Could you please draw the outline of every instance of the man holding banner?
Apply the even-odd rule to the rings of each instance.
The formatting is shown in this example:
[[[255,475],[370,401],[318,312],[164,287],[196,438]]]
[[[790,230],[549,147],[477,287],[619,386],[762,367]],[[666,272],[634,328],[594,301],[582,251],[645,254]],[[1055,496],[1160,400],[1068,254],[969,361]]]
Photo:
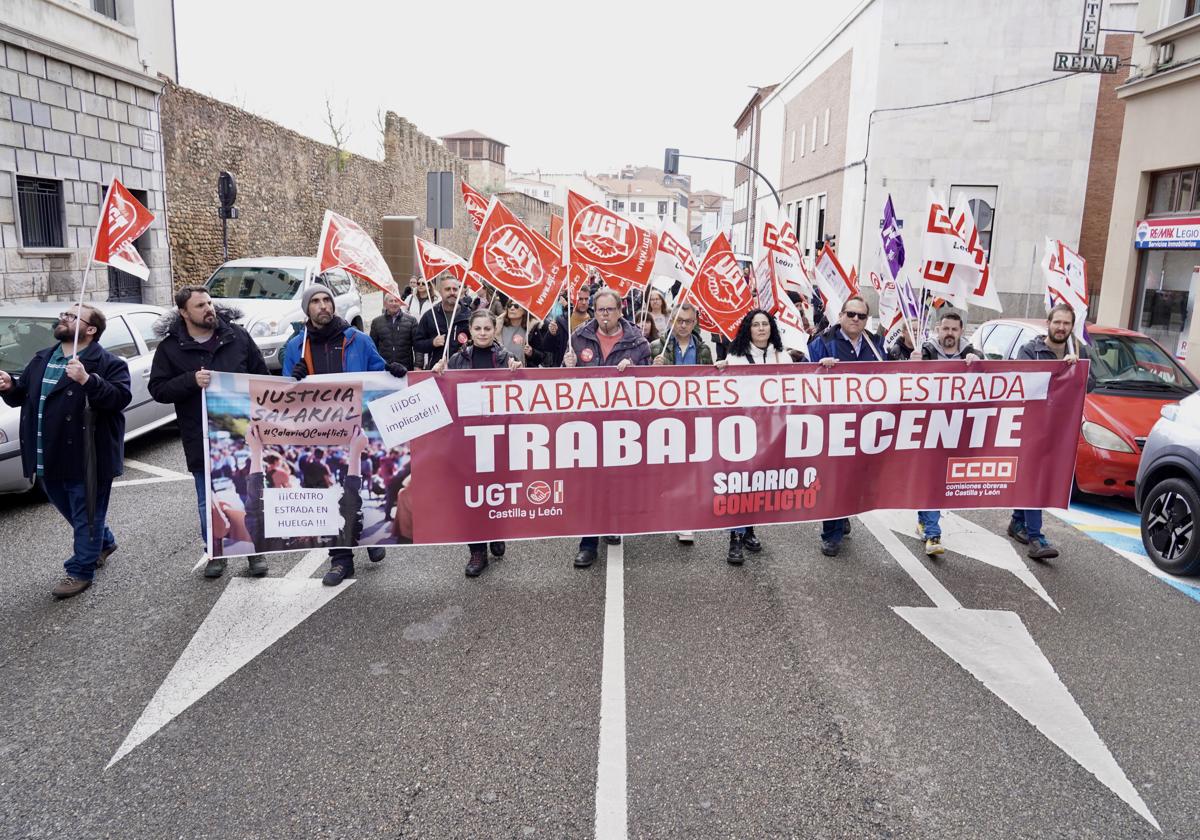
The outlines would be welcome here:
[[[649,344],[640,329],[621,318],[621,297],[611,289],[603,288],[593,296],[594,319],[585,323],[573,333],[563,362],[564,367],[589,366],[615,367],[619,373],[632,365],[649,365],[651,361]],[[578,568],[590,567],[596,560],[599,541],[598,536],[581,537],[578,554],[573,564]],[[620,537],[606,537],[606,541],[615,544],[620,542]]]
[[[310,374],[344,373],[386,370],[394,376],[404,378],[408,371],[398,362],[386,363],[369,337],[336,315],[333,293],[323,284],[313,283],[302,292],[302,308],[308,318],[302,331],[291,339],[285,347],[283,369],[299,380]],[[330,549],[330,568],[321,581],[328,586],[337,586],[347,577],[354,577],[353,552],[348,548]],[[376,546],[368,548],[368,557],[373,563],[384,559],[384,548]],[[351,468],[358,465],[357,453],[350,461]]]
[[[202,415],[203,393],[210,383],[212,371],[241,372],[269,376],[269,371],[256,344],[243,327],[233,321],[241,312],[223,307],[218,312],[205,286],[184,286],[175,295],[176,310],[156,323],[154,332],[162,338],[155,352],[147,388],[155,401],[174,404],[187,466],[195,480],[201,537],[204,545],[208,545],[207,523],[209,515],[208,484],[205,468],[205,431]],[[203,573],[205,578],[219,578],[226,570],[226,559],[215,552],[207,560]],[[248,557],[250,575],[260,578],[268,573],[268,566],[260,554]]]

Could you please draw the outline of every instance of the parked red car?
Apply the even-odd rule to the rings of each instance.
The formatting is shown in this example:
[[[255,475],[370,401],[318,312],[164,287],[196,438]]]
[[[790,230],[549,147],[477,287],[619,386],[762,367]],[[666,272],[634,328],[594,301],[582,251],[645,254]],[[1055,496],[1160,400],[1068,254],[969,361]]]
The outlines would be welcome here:
[[[1163,405],[1176,402],[1200,388],[1196,380],[1154,340],[1138,332],[1110,327],[1088,326],[1090,345],[1084,348],[1091,365],[1077,452],[1075,480],[1078,491],[1133,498],[1140,453]],[[987,359],[1015,359],[1021,346],[1038,335],[1046,335],[1045,321],[1028,319],[994,319],[979,326],[970,343]]]

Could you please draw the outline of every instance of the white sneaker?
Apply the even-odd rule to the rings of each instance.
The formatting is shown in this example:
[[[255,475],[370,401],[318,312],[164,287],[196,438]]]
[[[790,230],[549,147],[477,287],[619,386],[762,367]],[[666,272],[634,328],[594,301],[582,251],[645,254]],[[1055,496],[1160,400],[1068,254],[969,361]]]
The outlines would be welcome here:
[[[677,540],[683,544],[693,544],[695,535],[693,531],[677,532]]]

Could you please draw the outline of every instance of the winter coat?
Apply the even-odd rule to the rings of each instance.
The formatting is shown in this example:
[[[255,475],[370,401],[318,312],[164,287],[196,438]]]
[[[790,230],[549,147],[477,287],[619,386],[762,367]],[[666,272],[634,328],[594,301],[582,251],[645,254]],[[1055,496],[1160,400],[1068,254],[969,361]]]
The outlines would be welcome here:
[[[386,363],[398,362],[410,370],[415,369],[414,352],[413,347],[417,325],[417,320],[400,309],[395,319],[383,313],[372,321],[369,330],[369,335]]]
[[[570,342],[571,347],[576,356],[576,364],[581,367],[594,366],[615,366],[625,359],[630,359],[634,365],[649,365],[651,361],[649,344],[641,330],[622,318],[619,322],[623,331],[608,357],[602,358],[600,344],[597,337],[597,322],[593,319],[580,326],[571,337]]]
[[[548,322],[541,322],[530,330],[528,338],[531,346],[542,354],[541,365],[545,367],[560,367],[567,347],[570,336],[567,318],[565,314],[553,319],[557,326],[557,332],[552,335],[547,327]]]
[[[483,352],[472,343],[462,348],[448,359],[447,367],[454,370],[467,369],[472,369],[472,359],[475,352]],[[494,342],[490,349],[492,356],[492,368],[501,369],[507,369],[510,360],[515,358],[510,352],[501,346],[498,342]]]
[[[414,347],[416,352],[427,356],[426,369],[430,369],[443,355],[445,347],[434,347],[433,340],[440,334],[445,337],[447,333],[446,325],[447,317],[441,306],[436,306],[424,314],[420,320],[415,334]],[[452,352],[470,343],[469,319],[471,312],[465,307],[465,300],[455,313],[453,334],[450,338]]]
[[[713,365],[712,351],[706,342],[702,340],[700,331],[694,328],[690,340],[697,345],[696,358],[696,365]],[[666,365],[675,365],[676,350],[678,343],[673,334],[660,340],[662,346],[660,352]]]
[[[727,364],[732,365],[775,364],[786,364],[794,362],[786,350],[780,352],[770,345],[763,351],[751,344],[745,355],[729,352],[726,358]]]
[[[859,350],[857,355],[850,341],[845,338],[838,325],[834,325],[810,339],[808,351],[809,359],[817,363],[824,358],[831,357],[840,361],[873,361],[888,360],[888,355],[884,349],[882,339],[864,330]],[[874,345],[877,354],[868,346],[868,342]]]
[[[379,371],[385,370],[386,364],[368,335],[347,324],[338,336],[334,337],[341,340],[327,343],[315,340],[309,331],[306,355],[310,361],[309,368],[310,374]],[[300,360],[305,341],[306,329],[302,329],[286,343],[282,370],[284,375],[289,375]]]
[[[104,486],[123,472],[123,447],[125,432],[124,410],[132,399],[130,374],[126,362],[106,350],[96,341],[79,351],[79,357],[90,377],[82,387],[64,373],[47,397],[42,418],[44,475],[48,478],[66,482],[86,481],[87,425],[91,413],[91,432],[94,445],[97,486]],[[44,374],[55,345],[35,353],[22,373],[13,378],[12,387],[0,396],[9,406],[20,407],[20,448],[24,476],[32,479],[37,473],[38,411]]]
[[[1019,350],[1016,359],[1021,360],[1058,361],[1061,360],[1046,343],[1045,336],[1040,335],[1035,337],[1023,345]]]
[[[960,360],[965,359],[968,354],[974,354],[982,358],[982,354],[975,351],[973,347],[969,344],[962,344],[958,352],[954,354],[947,354],[943,352],[939,343],[932,341],[927,341],[922,347],[922,359],[926,361],[935,361]]]
[[[177,309],[165,315],[155,324],[154,331],[161,339],[153,359],[148,386],[151,395],[157,402],[174,404],[188,471],[199,472],[204,470],[204,444],[206,432],[202,424],[202,390],[195,382],[195,372],[201,368],[214,371],[269,375],[269,371],[256,344],[244,328],[232,322],[241,316],[241,311],[218,305],[215,334],[218,338],[217,348],[211,354],[191,337]]]

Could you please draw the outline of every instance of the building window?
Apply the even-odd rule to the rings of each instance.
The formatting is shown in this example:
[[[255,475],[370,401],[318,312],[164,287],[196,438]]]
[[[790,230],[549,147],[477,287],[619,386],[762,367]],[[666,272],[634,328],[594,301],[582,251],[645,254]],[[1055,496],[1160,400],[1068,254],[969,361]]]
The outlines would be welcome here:
[[[16,181],[22,245],[27,248],[64,248],[64,211],[62,181],[17,176]]]
[[[639,213],[645,213],[645,202],[630,202],[630,212]]]
[[[1155,173],[1152,177],[1148,214],[1152,216],[1194,212],[1200,208],[1200,169],[1186,169]]]
[[[997,186],[952,186],[950,192],[950,205],[949,210],[952,216],[956,206],[961,206],[961,202],[966,201],[974,218],[979,237],[979,244],[985,253],[985,258],[990,259],[997,197]]]
[[[828,145],[829,141],[830,113],[830,109],[826,108],[824,113],[823,136],[823,145]]]
[[[660,216],[665,216],[668,211],[668,201],[659,201],[657,204],[657,214]]]
[[[118,20],[116,4],[116,0],[92,0],[92,6],[93,10],[100,14],[113,20]]]

